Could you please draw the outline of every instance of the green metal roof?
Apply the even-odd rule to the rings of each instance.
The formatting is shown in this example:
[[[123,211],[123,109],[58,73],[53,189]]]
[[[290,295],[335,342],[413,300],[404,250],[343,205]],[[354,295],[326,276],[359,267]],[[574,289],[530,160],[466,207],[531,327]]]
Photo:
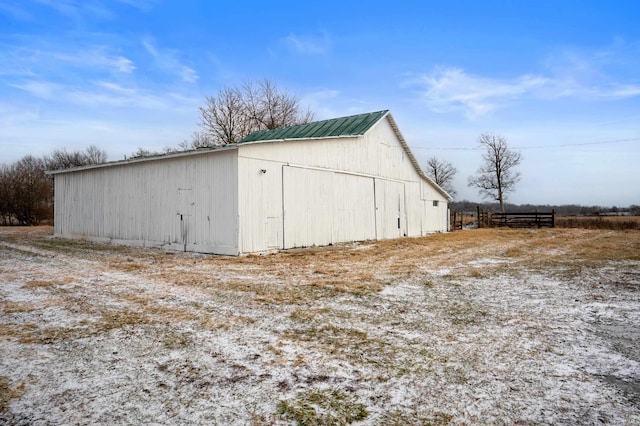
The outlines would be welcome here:
[[[242,139],[239,143],[293,139],[307,139],[346,136],[355,136],[362,135],[377,122],[388,113],[388,110],[381,111],[331,119],[287,127],[268,130],[261,130],[254,132]]]

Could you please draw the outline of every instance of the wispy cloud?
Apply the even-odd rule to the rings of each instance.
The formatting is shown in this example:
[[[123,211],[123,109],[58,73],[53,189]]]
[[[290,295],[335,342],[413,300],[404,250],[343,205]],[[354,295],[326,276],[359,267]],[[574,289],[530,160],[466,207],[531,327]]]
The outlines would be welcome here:
[[[103,46],[88,46],[76,51],[68,52],[52,52],[43,55],[49,55],[52,59],[84,67],[103,67],[122,73],[132,73],[136,68],[132,60],[124,56],[111,53],[107,47]]]
[[[9,86],[22,90],[34,97],[42,99],[53,99],[61,90],[61,85],[52,82],[31,80],[20,83],[9,84]]]
[[[182,63],[178,58],[179,54],[177,50],[165,49],[158,49],[152,39],[147,38],[147,39],[142,40],[142,44],[146,51],[153,57],[157,67],[167,72],[177,75],[183,82],[194,83],[198,80],[199,76],[196,70]]]
[[[575,69],[575,73],[558,73],[554,75],[529,74],[508,78],[495,78],[470,74],[459,68],[449,67],[439,67],[430,73],[419,75],[407,81],[406,85],[419,87],[419,98],[434,112],[462,111],[468,119],[473,119],[520,101],[528,99],[548,100],[564,98],[575,98],[583,100],[620,99],[640,96],[640,84],[611,82],[602,77],[594,78],[591,70],[587,71],[587,63]]]
[[[38,99],[54,102],[66,103],[79,106],[91,107],[139,108],[151,110],[161,110],[183,108],[194,110],[200,100],[194,97],[176,94],[161,94],[131,86],[125,86],[108,81],[94,81],[87,85],[78,85],[64,84],[47,81],[30,80],[10,86],[21,90]]]
[[[55,11],[62,16],[78,23],[82,23],[87,19],[91,19],[95,18],[102,19],[113,19],[115,16],[113,12],[105,6],[104,2],[93,0],[33,0],[31,1],[49,8]]]
[[[627,42],[617,37],[610,45],[593,49],[562,47],[552,51],[538,64],[538,72],[498,78],[488,75],[479,75],[457,67],[436,67],[431,72],[414,75],[405,81],[403,86],[418,87],[418,97],[434,112],[445,112],[460,111],[468,118],[473,119],[503,108],[530,100],[546,101],[562,99],[574,99],[587,102],[633,98],[640,96],[640,85],[636,77],[640,69],[636,58],[640,53],[640,44]]]
[[[422,86],[421,97],[431,109],[437,112],[447,112],[461,109],[470,119],[487,113],[522,95],[532,92],[548,84],[548,80],[541,76],[526,75],[510,80],[503,80],[471,75],[458,68],[438,68],[431,73],[418,76],[413,83]]]
[[[332,48],[332,43],[327,33],[323,33],[319,36],[300,35],[291,33],[287,37],[283,38],[283,43],[290,49],[298,53],[310,55],[318,55],[325,54]]]
[[[81,45],[73,43],[64,45],[41,40],[33,40],[26,38],[21,40],[21,44],[0,44],[0,75],[28,76],[41,75],[52,75],[57,74],[62,77],[66,75],[89,72],[96,73],[104,72],[111,73],[131,74],[137,68],[132,60],[118,52],[118,49],[102,45],[95,45],[87,44]]]

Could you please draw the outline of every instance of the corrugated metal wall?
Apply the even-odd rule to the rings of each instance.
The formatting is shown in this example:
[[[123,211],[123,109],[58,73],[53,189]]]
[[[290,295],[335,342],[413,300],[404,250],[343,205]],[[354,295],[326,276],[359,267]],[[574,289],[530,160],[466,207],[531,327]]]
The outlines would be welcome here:
[[[370,239],[384,239],[447,231],[447,200],[427,181],[418,174],[399,141],[390,123],[384,118],[362,137],[243,144],[235,148],[195,153],[56,174],[55,231],[58,236],[85,237],[131,244],[221,254],[233,254]]]
[[[391,126],[386,120],[382,120],[363,137],[274,142],[242,145],[238,148],[239,185],[242,190],[239,196],[240,232],[240,251],[245,252],[371,239],[384,239],[447,231],[447,201],[434,187],[417,173]]]
[[[237,158],[235,150],[225,151],[147,161],[59,174],[55,175],[55,234],[69,237],[87,237],[136,245],[155,246],[192,251],[231,254],[238,254],[238,211]]]
[[[372,178],[329,171],[283,166],[284,248],[288,248],[315,245],[326,245],[339,242],[373,239],[376,237],[374,187]]]

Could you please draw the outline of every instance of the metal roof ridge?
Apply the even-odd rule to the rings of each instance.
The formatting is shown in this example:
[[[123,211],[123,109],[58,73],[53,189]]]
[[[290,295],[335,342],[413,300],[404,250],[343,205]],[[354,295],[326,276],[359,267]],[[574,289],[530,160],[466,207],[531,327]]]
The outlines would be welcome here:
[[[290,126],[275,129],[255,131],[241,139],[237,144],[260,141],[264,141],[286,139],[296,139],[317,138],[329,136],[349,135],[352,136],[366,133],[372,126],[389,112],[388,110],[381,110],[372,112],[357,114]],[[281,137],[282,133],[288,137]]]

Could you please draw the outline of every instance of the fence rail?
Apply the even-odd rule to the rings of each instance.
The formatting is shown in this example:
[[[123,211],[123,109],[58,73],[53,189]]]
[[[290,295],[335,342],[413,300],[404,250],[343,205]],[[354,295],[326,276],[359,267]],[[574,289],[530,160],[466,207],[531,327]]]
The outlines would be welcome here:
[[[461,230],[463,229],[463,213],[461,212],[451,211],[450,214],[450,231]]]
[[[501,227],[522,228],[528,228],[555,227],[555,211],[553,210],[550,212],[516,213],[490,213],[490,222],[491,226]]]

